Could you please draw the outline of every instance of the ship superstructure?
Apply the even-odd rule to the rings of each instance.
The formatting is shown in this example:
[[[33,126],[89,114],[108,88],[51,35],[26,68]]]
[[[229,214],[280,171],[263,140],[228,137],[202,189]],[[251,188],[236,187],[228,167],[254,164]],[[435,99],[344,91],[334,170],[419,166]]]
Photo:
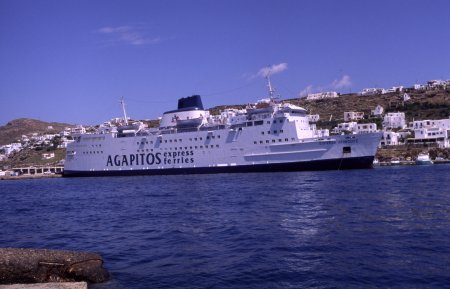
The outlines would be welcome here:
[[[270,98],[262,100],[243,109],[226,109],[218,115],[212,115],[204,109],[200,96],[196,95],[179,99],[177,109],[163,113],[159,128],[146,128],[144,124],[139,122],[115,126],[110,123],[103,124],[96,133],[76,135],[74,142],[68,145],[64,171],[64,176],[71,177],[76,176],[141,175],[239,172],[253,172],[346,169],[371,167],[382,133],[374,133],[347,135],[330,135],[328,130],[317,129],[315,125],[310,124],[306,109],[288,103],[276,101],[271,93],[272,89],[269,82]]]

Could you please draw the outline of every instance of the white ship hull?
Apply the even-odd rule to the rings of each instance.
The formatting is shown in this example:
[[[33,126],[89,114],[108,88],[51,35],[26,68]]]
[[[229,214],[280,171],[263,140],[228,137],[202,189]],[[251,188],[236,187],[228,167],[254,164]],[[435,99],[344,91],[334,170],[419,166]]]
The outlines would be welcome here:
[[[311,170],[331,170],[361,168],[371,168],[381,134],[377,133],[370,134],[330,136],[326,138],[304,139],[300,140],[280,135],[274,135],[263,140],[263,144],[258,143],[259,127],[249,127],[239,131],[219,130],[212,133],[201,131],[193,133],[183,133],[154,136],[141,136],[122,138],[117,138],[110,135],[83,135],[67,149],[76,152],[66,158],[64,176],[93,176],[126,175],[181,174],[202,173],[245,172],[284,171]]]

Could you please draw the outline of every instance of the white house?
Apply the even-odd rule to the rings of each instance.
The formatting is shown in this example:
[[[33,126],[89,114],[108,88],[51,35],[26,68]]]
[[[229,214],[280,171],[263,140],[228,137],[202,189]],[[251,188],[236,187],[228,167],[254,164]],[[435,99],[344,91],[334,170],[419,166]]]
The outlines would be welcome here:
[[[329,98],[336,98],[338,97],[338,93],[333,91],[331,92],[325,92],[310,94],[307,95],[306,100],[313,100]]]
[[[449,119],[433,120],[426,120],[414,121],[410,123],[410,127],[414,130],[415,135],[413,141],[416,143],[433,143],[437,143],[441,147],[445,148],[450,147],[449,139],[450,135],[450,117]]]
[[[391,88],[386,90],[386,93],[401,92],[402,92],[404,87],[402,86],[395,86]]]
[[[71,129],[71,134],[82,134],[86,133],[86,129],[81,125],[77,125],[76,127]]]
[[[370,133],[378,131],[377,130],[377,125],[374,123],[366,123],[362,124],[357,124],[353,131],[358,134],[366,133]]]
[[[371,110],[371,114],[374,116],[378,117],[382,116],[384,112],[384,108],[380,105],[377,105],[374,110]]]
[[[315,115],[308,115],[309,121],[309,122],[313,122],[313,123],[318,121],[320,120],[320,116],[317,114],[313,114]]]
[[[415,135],[413,141],[415,143],[434,143],[438,144],[438,146],[442,148],[446,148],[450,147],[449,135],[449,131],[441,128],[437,128],[435,127],[433,128],[429,128],[415,129],[414,131]]]
[[[346,122],[354,120],[360,120],[364,118],[364,113],[362,112],[344,112],[344,121]]]
[[[53,153],[46,153],[42,154],[42,159],[43,159],[47,160],[55,157],[55,154]]]
[[[381,141],[380,140],[380,145],[384,146],[399,145],[400,134],[396,132],[390,131],[384,131],[383,134]]]
[[[335,129],[334,127],[334,132],[339,133],[346,131],[347,131],[353,132],[354,131],[356,126],[357,126],[357,122],[346,122],[342,123],[339,123],[337,127]]]
[[[449,119],[433,120],[426,120],[412,121],[414,122],[410,123],[410,127],[413,129],[430,128],[441,128],[445,130],[450,130],[450,117]]]
[[[416,90],[424,90],[427,88],[423,85],[419,84],[414,84],[413,89]]]
[[[384,117],[383,124],[383,128],[386,129],[395,129],[399,128],[401,129],[406,128],[406,123],[405,116],[404,112],[397,112],[395,113],[387,113]]]
[[[435,88],[444,87],[445,89],[446,83],[447,85],[446,81],[440,80],[431,80],[427,82],[427,87],[430,88]]]

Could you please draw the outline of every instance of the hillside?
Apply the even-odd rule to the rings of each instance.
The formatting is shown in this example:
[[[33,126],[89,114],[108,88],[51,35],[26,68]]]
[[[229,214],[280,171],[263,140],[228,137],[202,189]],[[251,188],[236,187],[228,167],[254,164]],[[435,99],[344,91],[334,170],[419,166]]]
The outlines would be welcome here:
[[[422,91],[408,90],[398,93],[389,93],[380,95],[362,96],[355,94],[344,94],[337,98],[333,98],[307,101],[305,98],[296,98],[283,100],[286,102],[306,108],[310,114],[319,114],[321,121],[318,125],[327,128],[331,128],[337,125],[338,122],[343,122],[344,112],[351,111],[356,111],[363,112],[367,121],[371,121],[369,118],[371,112],[377,105],[381,105],[385,109],[385,113],[392,112],[405,112],[407,121],[431,119],[441,119],[450,117],[450,88],[445,89],[441,89]],[[246,105],[223,105],[208,109],[214,115],[227,108],[244,108]],[[404,103],[402,97],[405,92],[412,98]]]
[[[19,141],[22,135],[28,135],[32,133],[44,133],[53,134],[58,133],[66,127],[73,127],[73,125],[62,123],[52,122],[48,122],[32,119],[23,118],[19,119],[16,119],[9,122],[5,125],[0,127],[0,146]],[[48,129],[51,125],[52,129]]]
[[[286,101],[305,108],[312,114],[319,114],[323,124],[329,128],[327,124],[331,118],[329,125],[333,125],[343,121],[344,112],[349,111],[355,111],[364,112],[365,117],[368,118],[371,112],[377,105],[381,105],[385,109],[385,113],[392,112],[405,112],[407,121],[433,119],[441,119],[450,117],[450,89],[445,90],[416,91],[412,90],[407,92],[411,99],[403,103],[401,99],[405,92],[397,93],[391,93],[379,95],[365,96],[360,96],[356,94],[348,94],[335,98],[308,101],[305,99],[291,99]]]

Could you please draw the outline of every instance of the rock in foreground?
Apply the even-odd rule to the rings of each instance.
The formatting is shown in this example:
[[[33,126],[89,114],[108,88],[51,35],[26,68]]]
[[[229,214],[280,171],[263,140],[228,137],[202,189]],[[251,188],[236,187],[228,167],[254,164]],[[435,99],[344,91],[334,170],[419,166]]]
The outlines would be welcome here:
[[[38,249],[0,248],[0,284],[29,283],[60,282],[65,282],[84,281],[92,283],[98,283],[106,281],[109,277],[109,273],[103,268],[103,260],[99,254],[84,252]]]

